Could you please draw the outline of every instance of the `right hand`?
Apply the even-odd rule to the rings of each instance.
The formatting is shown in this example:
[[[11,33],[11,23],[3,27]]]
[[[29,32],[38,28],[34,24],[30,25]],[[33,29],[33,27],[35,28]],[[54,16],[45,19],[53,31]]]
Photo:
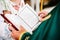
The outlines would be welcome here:
[[[38,13],[39,18],[40,22],[45,21],[43,19],[49,14],[45,11],[42,11]]]

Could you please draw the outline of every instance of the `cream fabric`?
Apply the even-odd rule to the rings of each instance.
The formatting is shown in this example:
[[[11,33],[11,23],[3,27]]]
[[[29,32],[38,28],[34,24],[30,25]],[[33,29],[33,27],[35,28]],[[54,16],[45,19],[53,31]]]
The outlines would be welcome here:
[[[12,14],[16,14],[20,11],[15,10],[11,4],[11,1],[9,0],[0,0],[0,11],[1,9],[0,13],[2,10],[10,10]],[[21,0],[21,4],[19,10],[25,5],[24,0]]]
[[[10,32],[8,28],[9,27],[7,23],[5,23],[3,18],[0,16],[0,40],[14,40],[9,36],[10,34]],[[10,2],[10,0],[0,0],[0,14],[4,14],[2,12],[3,10],[7,10],[11,11],[12,14],[15,14],[19,12],[20,11],[15,10],[12,6]],[[24,1],[22,1],[20,2],[24,4]],[[19,10],[20,10],[22,6],[20,6]]]

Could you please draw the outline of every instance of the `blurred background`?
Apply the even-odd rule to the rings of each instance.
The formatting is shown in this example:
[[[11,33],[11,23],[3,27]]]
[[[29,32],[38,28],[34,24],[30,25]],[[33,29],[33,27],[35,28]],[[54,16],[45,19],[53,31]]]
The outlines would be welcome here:
[[[26,5],[27,2],[36,12],[43,10],[46,10],[47,12],[47,9],[49,13],[56,5],[57,4],[60,2],[60,0],[24,0]],[[49,9],[51,10],[48,10]]]

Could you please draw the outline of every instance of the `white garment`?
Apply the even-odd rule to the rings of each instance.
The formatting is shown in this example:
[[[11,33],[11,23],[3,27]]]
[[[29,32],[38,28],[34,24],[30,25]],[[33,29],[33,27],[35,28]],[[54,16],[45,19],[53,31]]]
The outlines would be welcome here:
[[[8,24],[4,23],[4,19],[0,16],[0,40],[14,40],[9,36],[10,34],[10,32],[8,28],[9,27]],[[10,2],[10,0],[0,0],[0,13],[1,15],[3,10],[7,10],[11,11],[11,13],[15,14],[19,12],[19,11],[18,11],[14,9]],[[21,0],[22,2],[20,3],[25,3],[23,2],[25,1]],[[21,6],[22,7],[21,5],[19,9],[20,10]]]
[[[4,8],[4,5],[1,3],[4,3],[0,0],[0,13],[1,15]]]
[[[52,11],[56,6],[52,6],[54,7],[49,7],[42,10],[45,11],[48,13]]]
[[[0,14],[0,40],[12,40],[11,35],[10,37],[10,32],[8,28],[9,27],[7,23],[5,23],[3,18]]]
[[[0,22],[4,22],[4,20],[2,16],[0,14]]]
[[[20,11],[15,10],[12,5],[10,0],[0,0],[0,9],[1,11],[0,12],[4,10],[10,10],[12,12],[10,13],[16,14]],[[19,10],[25,5],[24,0],[21,0],[21,4]],[[22,6],[22,4],[23,4],[23,5]]]
[[[10,32],[8,28],[9,27],[6,23],[2,22],[0,22],[0,39],[3,40],[3,39],[6,40],[12,40],[11,35],[10,37]]]

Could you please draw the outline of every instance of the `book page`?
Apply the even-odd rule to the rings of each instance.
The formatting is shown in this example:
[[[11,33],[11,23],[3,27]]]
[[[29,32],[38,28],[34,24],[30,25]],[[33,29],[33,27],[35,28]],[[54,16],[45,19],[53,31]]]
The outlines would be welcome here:
[[[19,16],[12,14],[6,14],[5,16],[14,26],[15,24],[15,26],[19,31],[20,29],[20,25],[24,26],[22,27],[24,28],[29,32],[32,34],[32,31],[30,27],[25,23],[24,22]]]
[[[6,14],[5,17],[13,23],[11,24],[14,24],[19,30],[21,24],[26,30],[32,34],[32,31],[36,28],[38,27],[39,23],[39,19],[37,13],[28,5],[26,5],[22,8],[21,9],[17,15],[13,14]]]
[[[24,7],[24,8],[21,9],[18,14],[22,20],[24,20],[25,23],[32,29],[33,29],[35,25],[39,23],[39,20],[38,15],[27,3]]]

